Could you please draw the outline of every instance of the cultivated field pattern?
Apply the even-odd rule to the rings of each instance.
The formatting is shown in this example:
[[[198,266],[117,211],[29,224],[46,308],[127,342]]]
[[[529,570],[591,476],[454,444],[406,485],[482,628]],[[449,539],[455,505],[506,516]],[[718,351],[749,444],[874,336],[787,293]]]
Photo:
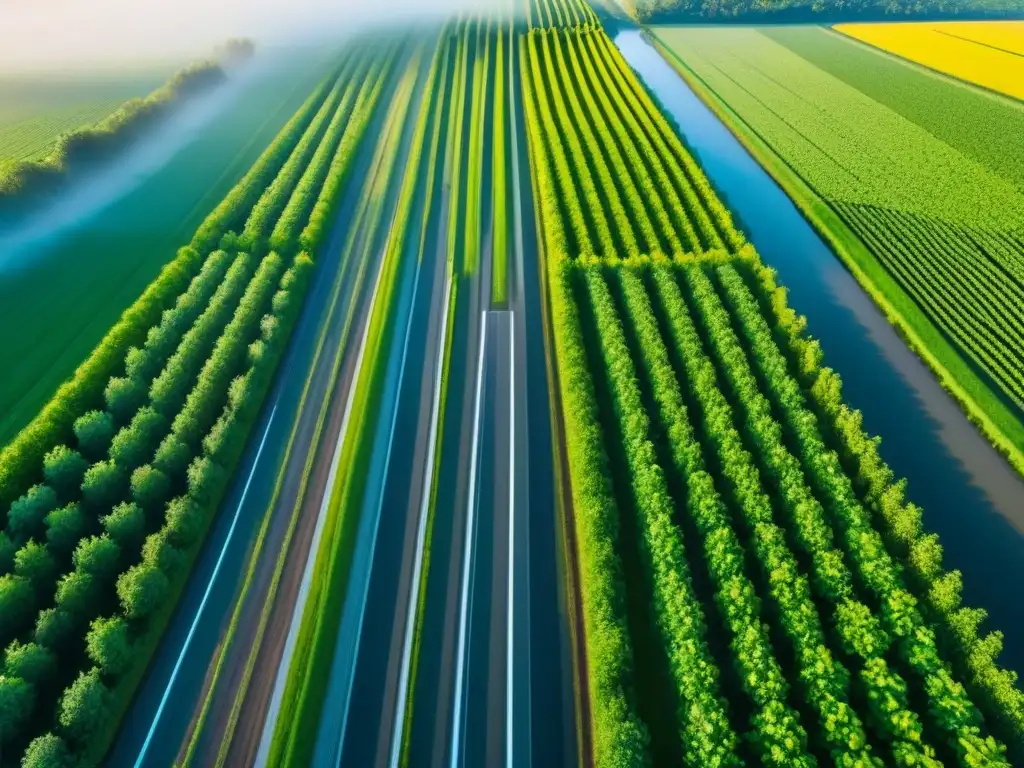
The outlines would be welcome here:
[[[965,576],[944,563],[943,545],[843,393],[842,383],[779,279],[710,177],[610,28],[619,11],[580,0],[523,0],[486,13],[464,10],[431,24],[369,27],[284,78],[291,105],[245,169],[226,163],[179,250],[0,457],[0,767],[136,766],[591,766],[1007,766],[1024,761],[1024,693],[1000,660],[1004,635],[987,629],[985,605],[964,605]],[[659,30],[688,73],[714,91],[822,197],[936,323],[1018,407],[1024,397],[1024,129],[1020,105],[906,64],[821,28]]]
[[[1006,150],[1019,144],[1011,126],[1024,125],[1024,105],[994,102],[982,93],[957,94],[958,86],[933,78],[818,28],[720,29],[660,31],[663,40],[678,51],[686,65],[833,207],[940,329],[947,333],[973,361],[991,377],[1018,408],[1024,408],[1024,323],[1019,308],[1024,300],[1024,188],[1020,153]],[[998,113],[1001,119],[985,122],[988,112]],[[884,100],[877,92],[884,89],[890,93]]]

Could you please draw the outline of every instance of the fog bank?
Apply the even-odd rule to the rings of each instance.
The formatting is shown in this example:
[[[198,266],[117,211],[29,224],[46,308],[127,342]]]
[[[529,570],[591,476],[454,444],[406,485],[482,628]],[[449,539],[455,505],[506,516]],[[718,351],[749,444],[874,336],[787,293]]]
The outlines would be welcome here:
[[[332,29],[347,33],[365,25],[436,19],[460,10],[481,10],[508,7],[508,0],[42,0],[5,0],[0,3],[0,73],[110,69],[129,63],[142,64],[182,60],[210,54],[216,45],[231,37],[252,37],[260,45],[296,42],[314,31],[319,36]]]

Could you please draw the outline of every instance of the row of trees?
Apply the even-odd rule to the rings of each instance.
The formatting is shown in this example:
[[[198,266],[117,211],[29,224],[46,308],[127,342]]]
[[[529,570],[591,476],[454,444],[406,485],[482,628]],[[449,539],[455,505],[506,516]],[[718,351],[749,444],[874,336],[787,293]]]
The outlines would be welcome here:
[[[225,232],[239,224],[283,164],[327,93],[329,82],[322,83],[262,154],[247,173],[198,228],[190,246],[180,249],[175,259],[166,265],[142,295],[124,313],[69,381],[65,382],[41,411],[0,453],[0,511],[13,502],[39,480],[44,455],[58,445],[71,439],[73,423],[84,414],[102,405],[104,390],[110,378],[121,370],[129,347],[143,343],[149,330],[160,321],[161,315],[186,288],[205,262],[205,255],[215,248]]]
[[[313,253],[326,235],[341,194],[347,183],[357,150],[365,135],[392,67],[395,56],[395,50],[390,47],[380,52],[376,63],[372,63],[363,83],[349,123],[328,168],[326,176],[298,239],[300,249]]]
[[[324,144],[325,132],[339,110],[339,104],[347,87],[351,85],[349,72],[343,66],[335,80],[334,84],[299,141],[274,179],[264,190],[250,212],[243,228],[234,245],[241,250],[255,250],[261,245],[267,247],[269,237],[282,212],[293,197],[292,192],[311,165],[313,154]]]
[[[771,406],[763,393],[731,326],[729,315],[719,301],[709,280],[702,270],[687,270],[691,291],[725,379],[740,405],[745,430],[779,496],[792,537],[808,557],[814,589],[824,610],[853,605],[856,599],[854,581],[841,552],[837,550],[823,508],[806,484],[802,466],[786,447],[781,428],[773,419]],[[922,742],[918,718],[912,711],[895,707],[896,719],[874,717],[875,732],[890,742],[895,758],[907,765],[918,765],[932,758],[935,751]],[[906,689],[901,678],[883,667],[873,675],[860,676],[869,701],[885,701],[892,690]],[[881,656],[889,644],[880,638],[875,639],[876,655]]]
[[[343,70],[335,87],[344,86],[344,91],[323,136],[297,184],[294,191],[277,220],[269,239],[269,248],[283,254],[292,252],[296,246],[298,234],[313,203],[319,194],[348,123],[354,111],[360,108],[365,98],[366,84],[376,80],[372,74],[368,75],[368,67],[378,66],[379,62],[374,61],[360,49],[352,54],[353,58]]]
[[[688,415],[683,395],[644,282],[643,271],[625,268],[616,271],[626,312],[636,335],[638,356],[643,363],[644,377],[651,387],[675,473],[685,480],[686,499],[685,512],[691,517],[701,537],[704,560],[715,588],[715,602],[720,616],[731,637],[732,660],[744,690],[754,707],[749,737],[763,766],[811,766],[817,764],[808,752],[807,735],[798,713],[787,704],[790,688],[772,645],[755,586],[745,573],[745,552],[732,524],[730,512],[715,487],[715,482],[704,461],[703,450]],[[716,386],[714,368],[706,357],[700,354],[699,341],[689,330],[681,317],[674,322],[676,336],[691,352],[687,374],[693,391],[709,391]],[[701,403],[706,424],[729,424],[730,414],[723,400],[704,398]],[[723,428],[718,430],[719,440],[736,441],[735,434]],[[677,312],[684,311],[678,302],[672,303],[673,293],[668,304]]]
[[[751,251],[746,251],[741,265],[748,271],[761,303],[771,309],[770,317],[791,358],[801,362],[794,371],[801,380],[810,405],[828,427],[860,491],[873,513],[873,521],[883,534],[888,551],[903,565],[922,606],[938,630],[960,673],[968,680],[976,701],[982,706],[991,725],[998,728],[1009,746],[1024,743],[1024,695],[1016,685],[1016,674],[999,667],[993,649],[999,646],[999,634],[981,637],[978,630],[986,615],[983,609],[961,606],[962,577],[959,571],[944,571],[937,539],[922,528],[922,510],[906,498],[906,482],[897,479],[878,451],[879,441],[865,433],[861,412],[850,409],[843,401],[841,383],[835,372],[822,366],[818,343],[804,335],[806,322],[788,306],[785,289],[777,285],[774,272],[760,263]],[[1011,754],[1018,760],[1022,756],[1011,749]]]
[[[745,237],[734,225],[731,214],[720,199],[698,163],[681,142],[674,128],[608,36],[602,33],[585,35],[595,56],[600,55],[614,75],[632,110],[641,120],[648,134],[652,136],[662,158],[671,171],[675,187],[675,205],[683,205],[704,242],[704,250],[727,249],[734,252],[745,244]]]
[[[683,362],[694,399],[700,403],[705,416],[705,429],[716,449],[719,465],[734,500],[733,509],[760,567],[763,588],[772,599],[781,629],[790,642],[794,664],[802,682],[801,695],[818,713],[817,735],[828,747],[837,763],[844,765],[870,765],[878,763],[871,753],[860,717],[850,704],[849,673],[830,650],[818,609],[811,596],[810,586],[789,546],[784,532],[775,522],[772,500],[766,492],[760,471],[736,428],[736,419],[731,406],[722,392],[714,367],[703,348],[698,330],[671,270],[664,268],[655,270],[655,282],[673,341]],[[682,273],[700,272],[699,265]],[[707,329],[714,345],[715,330]]]
[[[602,31],[587,29],[570,30],[532,29],[526,43],[531,89],[541,130],[546,136],[563,199],[564,225],[575,240],[573,251],[584,254],[595,253],[594,243],[604,255],[638,256],[641,252],[657,253],[667,247],[673,253],[742,246],[743,240],[697,165],[681,145],[676,135]],[[582,190],[581,209],[577,209],[578,190]]]
[[[636,122],[630,110],[623,108],[620,113],[615,106],[621,99],[612,99],[607,87],[593,87],[603,85],[595,68],[604,62],[595,63],[591,61],[588,46],[581,40],[576,41],[560,37],[555,46],[560,58],[569,57],[574,78],[570,87],[576,88],[583,96],[596,130],[601,134],[604,145],[618,150],[625,162],[625,167],[634,169],[630,182],[624,185],[630,213],[637,219],[649,252],[680,253],[699,249],[699,242],[684,211],[677,210],[674,219],[664,204],[658,187],[672,188],[660,159],[651,150],[651,145],[645,141],[637,141],[637,133],[631,133],[629,129],[636,129]],[[678,235],[675,230],[676,221],[683,226]],[[648,208],[656,221],[657,227],[648,215]],[[687,237],[687,247],[683,243],[681,237]]]
[[[544,28],[569,28],[588,24],[593,27],[599,26],[599,20],[590,5],[583,0],[528,0],[528,15],[532,26]]]
[[[48,454],[45,469],[49,485],[35,488],[15,504],[18,536],[28,534],[39,509],[71,499],[77,500],[45,515],[48,559],[25,546],[15,556],[16,566],[43,586],[54,579],[52,562],[75,566],[57,583],[53,606],[40,612],[30,643],[13,642],[6,651],[4,685],[18,693],[0,697],[5,743],[23,743],[36,728],[29,723],[34,709],[56,702],[56,733],[37,738],[26,751],[26,765],[45,765],[73,754],[96,761],[131,690],[118,687],[126,672],[147,661],[135,652],[146,636],[160,630],[169,613],[167,602],[182,582],[241,453],[299,308],[312,268],[311,258],[301,253],[289,269],[275,251],[258,261],[242,252],[234,257],[219,251],[211,255],[188,289],[150,332],[145,346],[131,349],[124,362],[125,376],[112,378],[106,390],[107,410],[88,413],[77,421],[78,452],[62,446]],[[294,193],[288,185],[278,185],[271,205],[280,211]],[[8,631],[6,603],[11,590],[0,587],[0,608]],[[61,661],[52,667],[25,660],[45,657],[48,652]],[[21,592],[27,577],[15,573],[9,580]],[[302,189],[293,191],[304,198],[307,216],[315,203]],[[87,627],[85,654],[76,642]],[[294,127],[293,121],[275,143],[276,147]],[[285,161],[281,173],[292,170]]]
[[[652,432],[639,388],[636,372],[611,294],[598,265],[583,267],[585,282],[595,320],[604,376],[608,383],[628,468],[632,504],[636,510],[641,556],[652,583],[654,615],[668,658],[680,704],[676,719],[682,736],[684,761],[693,765],[735,766],[743,764],[736,753],[738,738],[732,727],[719,684],[719,671],[707,645],[705,621],[701,604],[695,592],[681,535],[673,520],[673,502],[650,436]]]
[[[901,570],[886,548],[868,512],[861,503],[836,453],[829,449],[800,384],[789,371],[787,360],[776,344],[758,303],[732,266],[722,266],[718,272],[724,294],[778,410],[793,438],[808,479],[828,507],[828,519],[832,521],[854,572],[880,610],[883,626],[892,635],[903,664],[919,681],[928,703],[930,718],[968,766],[981,758],[999,765],[1006,746],[982,735],[980,714],[961,683],[957,681],[940,653],[935,635],[918,608],[916,599],[907,589]],[[922,563],[927,571],[937,571],[941,566],[941,549],[935,536],[919,537],[907,554],[909,561]],[[987,650],[995,657],[1002,646],[998,641]]]

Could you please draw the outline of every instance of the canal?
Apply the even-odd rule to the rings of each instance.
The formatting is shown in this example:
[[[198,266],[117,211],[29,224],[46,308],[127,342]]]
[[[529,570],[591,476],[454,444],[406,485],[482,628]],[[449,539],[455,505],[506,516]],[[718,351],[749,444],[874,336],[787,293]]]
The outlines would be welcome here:
[[[1001,664],[1024,672],[1024,602],[1018,598],[1024,585],[1024,482],[975,428],[918,357],[905,344],[888,321],[777,184],[636,29],[619,32],[614,42],[656,97],[765,263],[776,269],[795,310],[807,316],[809,332],[820,341],[827,364],[843,378],[845,402],[863,412],[865,430],[882,438],[881,453],[898,477],[908,478],[908,497],[923,507],[925,528],[938,534],[945,550],[944,566],[964,572],[963,605],[986,608],[990,617],[982,628],[1002,630],[1006,639]]]

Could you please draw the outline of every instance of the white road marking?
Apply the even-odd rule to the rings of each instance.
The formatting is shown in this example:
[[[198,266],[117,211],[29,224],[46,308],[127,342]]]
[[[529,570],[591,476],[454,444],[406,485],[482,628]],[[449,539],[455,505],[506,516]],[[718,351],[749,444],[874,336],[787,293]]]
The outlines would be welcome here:
[[[482,311],[482,318],[475,399],[475,414],[472,439],[470,478],[463,564],[462,586],[456,668],[455,694],[453,712],[453,727],[451,747],[451,768],[458,768],[461,747],[466,656],[468,651],[466,636],[471,584],[472,549],[474,540],[477,500],[477,482],[479,451],[479,434],[481,413],[484,358],[488,312]]]
[[[399,686],[389,762],[390,768],[398,768],[406,715],[408,690],[411,672],[411,655],[415,629],[416,612],[421,585],[427,521],[431,497],[437,438],[440,418],[440,405],[449,312],[448,311],[452,283],[451,276],[447,276],[444,306],[444,318],[442,322],[437,367],[435,375],[427,460],[427,468],[418,523],[412,586],[409,595]]]

